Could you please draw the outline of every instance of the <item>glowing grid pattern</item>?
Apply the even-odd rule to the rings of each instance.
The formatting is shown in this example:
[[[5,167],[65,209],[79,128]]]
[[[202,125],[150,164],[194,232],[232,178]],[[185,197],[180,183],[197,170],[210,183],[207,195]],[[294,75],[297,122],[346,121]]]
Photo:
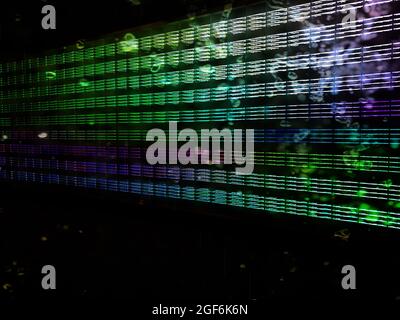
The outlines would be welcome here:
[[[0,135],[0,178],[6,180],[46,183],[133,193],[141,195],[215,203],[262,210],[269,214],[282,213],[333,219],[396,228],[400,228],[400,154],[400,128],[396,125],[400,111],[400,98],[397,93],[400,85],[400,69],[398,63],[400,48],[400,18],[395,1],[338,1],[286,2],[276,1],[221,12],[165,26],[165,30],[132,31],[102,40],[76,44],[40,57],[32,57],[0,64]],[[256,145],[254,154],[255,172],[248,176],[237,176],[233,168],[222,165],[183,166],[171,165],[150,166],[145,159],[147,130],[155,127],[168,128],[168,121],[178,121],[181,128],[254,128]]]

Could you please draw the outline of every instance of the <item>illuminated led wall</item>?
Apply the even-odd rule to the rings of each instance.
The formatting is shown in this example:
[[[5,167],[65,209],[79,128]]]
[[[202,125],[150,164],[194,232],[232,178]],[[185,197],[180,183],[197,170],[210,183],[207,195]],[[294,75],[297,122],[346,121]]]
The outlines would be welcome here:
[[[398,150],[400,145],[400,95],[399,40],[400,18],[396,1],[338,1],[286,2],[275,0],[233,10],[227,6],[224,11],[168,25],[162,29],[149,27],[128,31],[96,41],[81,41],[45,55],[1,63],[0,144],[1,180],[53,184],[132,193],[146,196],[189,200],[240,207],[262,214],[289,214],[355,222],[400,229],[400,159]],[[146,133],[153,128],[168,128],[168,121],[177,121],[180,128],[232,128],[255,129],[255,171],[250,175],[236,175],[234,167],[222,164],[198,165],[148,165],[145,155],[149,143],[145,141]]]

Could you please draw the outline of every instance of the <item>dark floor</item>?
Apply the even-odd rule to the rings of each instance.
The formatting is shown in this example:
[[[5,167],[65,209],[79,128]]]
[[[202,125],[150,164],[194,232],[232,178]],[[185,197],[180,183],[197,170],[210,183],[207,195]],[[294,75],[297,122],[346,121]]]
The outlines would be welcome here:
[[[31,300],[80,302],[107,301],[123,299],[133,302],[139,301],[157,305],[161,303],[189,303],[240,302],[262,306],[273,302],[302,301],[314,302],[323,301],[341,302],[352,301],[400,301],[400,261],[399,248],[400,232],[379,228],[333,223],[327,221],[245,212],[233,209],[202,207],[191,208],[190,203],[157,202],[125,196],[112,196],[64,189],[20,188],[2,185],[3,205],[0,215],[0,248],[1,252],[0,279],[0,299],[7,303],[24,303]],[[46,291],[41,288],[41,267],[47,264],[55,265],[57,272],[57,290]],[[343,290],[341,286],[341,267],[347,264],[355,265],[357,272],[357,290]],[[339,237],[338,231],[345,228],[350,238]]]

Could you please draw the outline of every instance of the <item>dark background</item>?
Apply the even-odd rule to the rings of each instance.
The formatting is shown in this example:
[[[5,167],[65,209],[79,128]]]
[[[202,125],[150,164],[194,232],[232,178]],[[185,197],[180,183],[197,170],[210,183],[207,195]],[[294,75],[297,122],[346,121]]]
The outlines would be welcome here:
[[[40,52],[48,49],[52,49],[76,42],[81,39],[93,39],[114,32],[134,27],[157,22],[171,22],[182,19],[186,19],[190,16],[204,14],[210,12],[223,10],[225,4],[230,2],[222,0],[172,0],[168,1],[158,0],[140,0],[140,5],[133,5],[137,0],[125,0],[101,1],[96,2],[76,0],[66,1],[57,0],[53,1],[40,0],[18,0],[4,2],[0,11],[1,53],[5,55]],[[44,30],[41,26],[41,21],[44,16],[41,12],[42,7],[47,4],[55,6],[57,19],[56,30]],[[256,1],[240,0],[234,2],[234,6],[242,6]]]
[[[163,303],[198,303],[231,302],[249,303],[249,310],[260,312],[267,306],[278,301],[284,303],[326,301],[336,304],[346,301],[400,301],[400,284],[399,233],[392,230],[298,217],[276,216],[263,212],[244,212],[238,209],[219,206],[202,206],[187,202],[158,201],[124,195],[93,192],[56,187],[23,186],[11,184],[2,184],[0,190],[0,301],[7,303],[27,302],[32,300],[66,302],[109,301],[123,299],[142,307],[147,313],[149,305]],[[73,43],[79,39],[91,39],[114,31],[154,22],[183,19],[193,12],[198,14],[223,9],[224,1],[142,0],[140,5],[134,5],[127,1],[21,1],[16,0],[1,2],[1,55],[5,58],[16,55],[35,53]],[[41,289],[41,266],[51,264],[57,268],[57,290],[48,292]],[[357,268],[357,290],[344,291],[341,287],[341,268],[348,263]],[[57,29],[44,31],[41,27],[41,7],[46,4],[53,4],[57,11]],[[347,240],[337,236],[337,232],[344,229],[351,235]],[[247,1],[236,1],[234,5],[242,5]]]
[[[400,301],[400,286],[398,248],[399,244],[398,231],[301,217],[268,214],[260,211],[246,212],[233,208],[226,209],[222,206],[194,205],[190,202],[159,201],[122,194],[105,193],[54,186],[49,187],[1,184],[2,204],[0,218],[1,282],[11,284],[10,288],[0,290],[0,298],[7,303],[39,301],[66,302],[85,302],[123,300],[134,304],[141,300],[147,304],[182,303],[242,302],[259,307],[275,303],[318,302],[331,303],[354,302],[375,303],[383,301]],[[57,289],[49,292],[41,289],[41,267],[47,264],[55,265],[57,272]],[[341,268],[347,264],[355,265],[357,272],[357,290],[343,290],[341,286]],[[337,231],[345,228],[351,234],[347,240],[337,236]]]

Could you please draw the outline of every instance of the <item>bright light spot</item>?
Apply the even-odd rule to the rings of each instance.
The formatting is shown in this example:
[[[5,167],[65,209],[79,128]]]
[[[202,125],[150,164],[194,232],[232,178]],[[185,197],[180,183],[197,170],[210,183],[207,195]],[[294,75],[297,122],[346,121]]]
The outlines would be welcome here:
[[[50,80],[56,78],[56,73],[52,71],[47,71],[46,74],[46,79]]]

